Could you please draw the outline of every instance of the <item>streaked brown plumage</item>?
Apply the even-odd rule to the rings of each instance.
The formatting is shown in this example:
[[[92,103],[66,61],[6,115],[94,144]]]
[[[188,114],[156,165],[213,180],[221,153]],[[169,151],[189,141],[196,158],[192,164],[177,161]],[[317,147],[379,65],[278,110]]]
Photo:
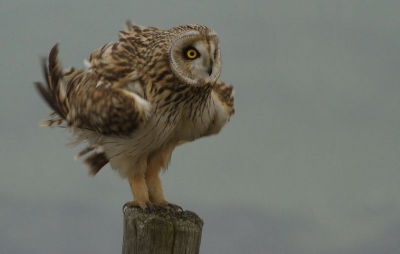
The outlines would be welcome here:
[[[58,45],[54,46],[49,55],[48,64],[44,63],[44,74],[47,86],[36,83],[39,92],[54,111],[42,126],[58,126],[64,122],[73,134],[73,145],[87,140],[89,146],[79,153],[76,158],[89,154],[84,163],[90,167],[90,172],[93,176],[105,165],[110,162],[112,168],[118,171],[121,176],[128,178],[135,200],[127,204],[148,208],[156,206],[167,208],[178,207],[165,200],[159,175],[160,170],[167,167],[173,150],[178,145],[206,136],[218,133],[234,113],[233,104],[234,89],[218,79],[221,69],[219,42],[215,32],[201,25],[189,25],[179,26],[168,30],[132,25],[128,23],[127,30],[120,32],[120,41],[108,44],[91,53],[86,71],[73,68],[62,71],[61,66],[57,59]]]

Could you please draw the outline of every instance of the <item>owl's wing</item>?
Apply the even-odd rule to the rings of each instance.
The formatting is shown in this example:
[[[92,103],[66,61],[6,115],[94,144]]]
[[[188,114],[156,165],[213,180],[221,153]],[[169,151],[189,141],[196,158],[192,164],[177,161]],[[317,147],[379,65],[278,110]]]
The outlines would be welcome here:
[[[62,73],[60,64],[57,59],[58,51],[58,45],[55,45],[50,53],[48,67],[44,62],[44,71],[47,84],[47,88],[40,83],[36,83],[36,87],[44,99],[55,112],[58,117],[67,122],[68,126],[91,130],[106,135],[115,135],[123,137],[127,137],[135,130],[143,126],[146,122],[150,114],[151,108],[151,104],[136,94],[125,90],[113,87],[105,80],[100,86],[98,83],[100,78],[94,73],[86,72],[72,68]],[[43,124],[46,126],[51,126],[51,124]]]
[[[132,90],[132,87],[125,87],[133,82],[140,80],[141,76],[139,73],[140,68],[145,60],[143,57],[144,51],[147,47],[150,37],[155,36],[161,30],[157,28],[132,25],[128,20],[125,31],[120,31],[119,36],[119,41],[115,42],[109,43],[91,53],[89,61],[85,62],[87,67],[101,77],[102,82],[103,81],[111,82],[112,86],[121,87]],[[134,90],[139,88],[134,88]]]
[[[224,82],[220,80],[218,80],[213,88],[212,93],[214,97],[225,110],[227,114],[228,114],[230,118],[235,112],[234,107],[234,90],[233,86],[229,85]]]
[[[114,86],[121,87],[128,84],[128,83],[139,79],[140,77],[138,74],[137,67],[134,65],[137,61],[131,51],[131,47],[125,42],[117,41],[119,42],[115,42],[109,43],[105,45],[99,49],[93,51],[90,56],[89,61],[85,63],[89,70],[93,72],[100,77],[103,82],[109,82]]]
[[[67,117],[68,124],[81,128],[89,129],[105,135],[115,135],[123,137],[128,137],[135,130],[142,127],[147,121],[150,115],[151,107],[150,103],[134,93],[121,89],[103,86],[91,87],[75,95],[70,102],[71,109]]]
[[[215,113],[213,120],[207,130],[203,135],[204,137],[207,136],[219,133],[220,131],[226,124],[230,119],[231,116],[235,113],[234,106],[234,88],[220,80],[218,80],[213,88],[212,92],[212,96],[213,102],[212,107],[214,107]]]

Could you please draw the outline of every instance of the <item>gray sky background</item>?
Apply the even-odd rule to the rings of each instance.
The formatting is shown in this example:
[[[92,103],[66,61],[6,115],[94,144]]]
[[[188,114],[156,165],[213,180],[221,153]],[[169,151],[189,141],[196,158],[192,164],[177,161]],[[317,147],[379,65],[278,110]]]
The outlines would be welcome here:
[[[32,82],[43,81],[39,58],[47,55],[55,42],[60,42],[60,55],[64,67],[81,67],[91,51],[110,41],[115,41],[126,20],[130,19],[139,24],[167,29],[180,24],[199,23],[214,29],[220,37],[223,62],[222,79],[236,87],[236,115],[219,135],[194,142],[176,149],[168,172],[162,176],[167,199],[199,214],[205,221],[201,253],[350,254],[386,254],[400,253],[400,42],[400,1],[342,0],[269,0],[142,1],[71,1],[29,0],[11,1],[0,0],[0,136],[0,253],[120,253],[122,238],[122,205],[131,199],[129,185],[107,166],[95,178],[87,177],[87,169],[72,159],[80,147],[71,149],[64,146],[69,137],[65,130],[38,128],[39,123],[49,111],[34,89]]]

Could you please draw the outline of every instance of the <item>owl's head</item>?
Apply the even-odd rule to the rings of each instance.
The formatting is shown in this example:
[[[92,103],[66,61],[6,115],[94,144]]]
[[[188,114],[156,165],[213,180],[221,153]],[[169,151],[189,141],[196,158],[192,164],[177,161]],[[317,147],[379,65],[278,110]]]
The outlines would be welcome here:
[[[214,84],[220,76],[221,70],[221,60],[218,37],[215,32],[210,29],[200,26],[202,29],[186,29],[177,34],[168,49],[168,55],[171,68],[176,76],[183,82],[188,85],[197,86],[208,83],[210,84]]]

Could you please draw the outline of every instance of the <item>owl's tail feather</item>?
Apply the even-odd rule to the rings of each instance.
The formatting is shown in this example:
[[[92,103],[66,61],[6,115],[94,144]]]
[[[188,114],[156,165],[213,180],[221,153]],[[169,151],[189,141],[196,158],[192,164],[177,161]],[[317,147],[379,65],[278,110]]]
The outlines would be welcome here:
[[[94,153],[86,158],[83,163],[89,167],[89,174],[93,176],[95,176],[100,170],[102,168],[106,165],[109,161],[106,156],[104,152],[99,152],[101,153]]]
[[[39,93],[47,103],[55,112],[50,115],[53,119],[48,120],[41,124],[43,126],[57,126],[61,124],[66,119],[69,112],[69,103],[67,97],[67,89],[62,81],[62,70],[61,65],[57,59],[58,53],[58,43],[51,49],[48,60],[48,65],[46,59],[43,59],[43,71],[47,85],[47,87],[39,82],[35,82],[35,85]]]
[[[47,103],[54,111],[48,115],[51,119],[48,120],[42,123],[41,126],[58,126],[65,121],[68,122],[67,117],[70,110],[70,106],[68,98],[72,88],[71,84],[66,84],[63,79],[63,74],[61,65],[57,58],[59,52],[57,43],[51,50],[49,54],[48,60],[44,59],[42,66],[45,79],[47,86],[37,81],[35,85],[39,93]],[[94,176],[99,172],[101,168],[109,162],[104,152],[96,151],[83,160],[85,165],[89,166],[89,174]],[[75,159],[85,155],[99,147],[98,145],[92,145],[76,155]]]

